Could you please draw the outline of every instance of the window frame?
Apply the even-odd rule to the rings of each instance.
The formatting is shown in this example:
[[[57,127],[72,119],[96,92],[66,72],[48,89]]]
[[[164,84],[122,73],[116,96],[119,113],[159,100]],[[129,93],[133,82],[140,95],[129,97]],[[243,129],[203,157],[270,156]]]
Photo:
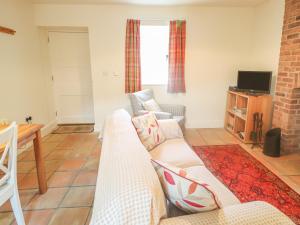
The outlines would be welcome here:
[[[142,50],[141,51],[140,58],[141,56],[141,82],[142,86],[166,86],[168,82],[168,75],[169,49],[169,23],[166,21],[141,21],[141,28],[143,27],[144,26],[150,26],[154,27],[156,26],[161,27],[165,26],[166,27],[168,31],[167,40],[167,51],[165,57],[166,57],[167,69],[165,76],[166,76],[164,80],[159,82],[149,82],[143,83],[143,70]],[[142,31],[140,34],[141,50],[142,48]]]

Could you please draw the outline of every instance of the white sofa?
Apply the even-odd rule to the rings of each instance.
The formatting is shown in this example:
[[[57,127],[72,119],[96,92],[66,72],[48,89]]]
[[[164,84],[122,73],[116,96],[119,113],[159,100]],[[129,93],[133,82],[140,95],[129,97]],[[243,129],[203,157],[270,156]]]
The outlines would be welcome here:
[[[123,109],[115,111],[106,121],[104,131],[102,149],[93,210],[91,222],[91,225],[126,225],[150,225],[154,224],[167,225],[214,225],[218,224],[225,225],[241,225],[245,224],[258,225],[285,225],[294,224],[288,217],[272,206],[263,202],[254,202],[241,204],[237,198],[219,181],[206,169],[200,158],[196,155],[176,129],[176,125],[172,124],[173,128],[168,131],[168,122],[159,123],[168,139],[162,144],[158,146],[149,153],[140,141],[132,124],[130,115]],[[196,176],[205,176],[206,180],[211,186],[217,194],[222,204],[222,208],[217,210],[189,215],[178,216],[170,218],[167,213],[167,202],[162,189],[157,175],[150,161],[151,158],[158,159],[183,168],[191,172]]]

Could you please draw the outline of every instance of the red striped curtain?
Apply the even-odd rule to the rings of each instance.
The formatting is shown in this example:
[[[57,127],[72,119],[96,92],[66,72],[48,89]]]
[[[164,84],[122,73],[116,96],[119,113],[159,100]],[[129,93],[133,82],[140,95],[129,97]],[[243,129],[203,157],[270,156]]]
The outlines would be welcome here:
[[[186,93],[185,84],[185,57],[186,35],[186,21],[181,21],[177,20],[175,21],[170,21],[170,25],[169,46],[169,67],[168,88],[168,92],[173,93]]]
[[[125,93],[130,93],[134,92],[142,90],[141,89],[141,74],[140,51],[140,22],[139,20],[135,20],[129,19],[128,21],[127,19],[126,34],[125,57]]]

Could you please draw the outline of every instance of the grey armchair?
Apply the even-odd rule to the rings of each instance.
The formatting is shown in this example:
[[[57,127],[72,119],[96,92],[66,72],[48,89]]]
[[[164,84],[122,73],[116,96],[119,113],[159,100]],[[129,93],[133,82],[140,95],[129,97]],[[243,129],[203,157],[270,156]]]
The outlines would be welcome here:
[[[178,123],[183,131],[184,131],[185,127],[185,106],[181,105],[167,104],[159,104],[160,107],[162,111],[160,112],[154,112],[158,120],[165,119],[175,119]],[[153,92],[151,89],[148,89],[130,94],[129,96],[134,116],[140,115],[146,112],[144,108],[143,107],[142,103],[151,99],[154,99]]]

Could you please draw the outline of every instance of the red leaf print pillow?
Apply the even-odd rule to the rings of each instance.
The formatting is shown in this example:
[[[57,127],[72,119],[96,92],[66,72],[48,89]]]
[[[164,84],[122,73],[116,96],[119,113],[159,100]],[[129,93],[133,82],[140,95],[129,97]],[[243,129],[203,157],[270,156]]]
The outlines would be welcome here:
[[[151,150],[158,145],[165,141],[165,137],[162,132],[156,119],[156,118],[155,114],[150,112],[141,116],[136,117],[132,118],[133,125],[135,126],[138,135],[142,143],[146,148],[146,149],[150,151]]]
[[[154,167],[159,177],[161,184],[166,195],[170,202],[172,202],[175,206],[184,211],[189,213],[193,213],[213,210],[219,208],[216,197],[215,193],[211,190],[210,191],[209,185],[204,182],[201,182],[196,179],[190,177],[185,170],[177,167],[175,167],[157,160],[151,160]]]

